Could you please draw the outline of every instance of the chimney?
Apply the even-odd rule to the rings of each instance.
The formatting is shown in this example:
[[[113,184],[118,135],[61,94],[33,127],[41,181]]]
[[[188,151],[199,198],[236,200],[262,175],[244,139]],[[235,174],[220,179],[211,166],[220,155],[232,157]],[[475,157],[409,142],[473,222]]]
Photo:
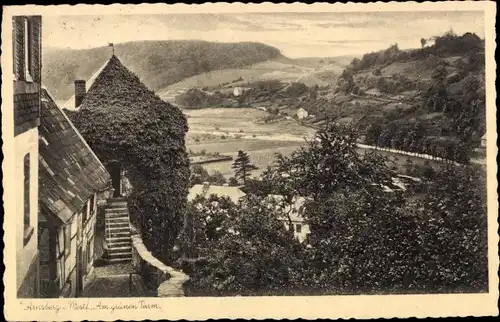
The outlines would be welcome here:
[[[78,108],[81,104],[86,94],[86,81],[84,80],[75,80],[74,85],[75,83],[75,108]]]

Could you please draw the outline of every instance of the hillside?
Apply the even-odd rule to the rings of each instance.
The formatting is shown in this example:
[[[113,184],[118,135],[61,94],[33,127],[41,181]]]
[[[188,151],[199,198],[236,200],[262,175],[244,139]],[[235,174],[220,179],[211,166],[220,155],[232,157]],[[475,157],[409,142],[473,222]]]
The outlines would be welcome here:
[[[431,154],[456,160],[465,160],[473,148],[479,146],[480,138],[485,134],[485,80],[484,41],[474,34],[468,33],[460,36],[452,33],[448,33],[442,36],[433,38],[433,43],[418,49],[408,50],[401,50],[395,45],[383,51],[365,54],[361,59],[355,58],[342,73],[335,87],[314,97],[305,98],[299,106],[318,116],[305,122],[319,126],[327,119],[336,122],[350,122],[356,124],[365,134],[367,144],[375,145],[414,152]]]
[[[216,70],[199,74],[185,79],[162,90],[158,93],[162,99],[172,102],[176,102],[178,96],[194,88],[212,91],[219,91],[236,86],[241,86],[246,87],[253,83],[265,81],[279,81],[284,83],[299,82],[303,83],[308,86],[312,86],[316,85],[323,86],[336,83],[338,77],[348,64],[346,57],[314,58],[306,58],[292,59],[283,56],[260,62],[241,68],[226,69]]]
[[[217,43],[202,41],[185,41],[140,41],[117,44],[115,46],[115,54],[151,89],[157,91],[191,76],[210,71],[222,69],[239,68],[282,56],[278,49],[259,43],[246,42],[236,43]],[[50,48],[44,49],[43,58],[43,74],[44,84],[50,89],[57,100],[68,100],[73,94],[73,83],[75,79],[88,79],[111,57],[111,47],[104,46],[97,48],[77,50]]]
[[[307,83],[307,79],[318,77],[325,68],[300,67],[310,72],[293,80],[276,77],[245,79],[241,77],[230,82],[204,87],[197,91],[192,90],[177,97],[176,104],[189,108],[224,107],[240,107],[251,106],[270,111],[268,121],[277,121],[296,116],[298,108],[305,109],[310,114],[299,123],[320,129],[327,121],[339,123],[352,123],[360,129],[367,144],[418,153],[428,154],[459,161],[468,160],[474,148],[480,146],[480,138],[485,134],[485,83],[484,41],[471,32],[460,36],[450,33],[441,36],[433,38],[434,43],[427,43],[419,49],[400,50],[396,44],[383,51],[369,53],[360,58],[355,58],[340,74],[329,81]],[[234,96],[233,87],[238,87],[241,94]],[[322,61],[309,59],[309,65]]]

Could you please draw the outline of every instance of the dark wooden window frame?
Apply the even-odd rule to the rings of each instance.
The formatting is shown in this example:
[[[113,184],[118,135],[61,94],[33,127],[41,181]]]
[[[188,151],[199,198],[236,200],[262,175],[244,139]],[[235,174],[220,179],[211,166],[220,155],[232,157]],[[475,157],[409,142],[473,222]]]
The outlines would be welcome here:
[[[72,241],[71,234],[71,224],[67,224],[64,228],[64,252],[65,256],[69,256],[71,253],[71,239]]]
[[[24,156],[23,161],[23,176],[24,178],[23,185],[24,202],[23,200],[24,208],[23,220],[24,222],[24,247],[28,244],[34,232],[34,228],[31,224],[31,200],[30,195],[31,177],[30,179],[31,173],[31,166],[30,155],[29,153]]]
[[[33,35],[33,22],[30,17],[25,17],[24,24],[24,58],[23,56],[24,62],[24,79],[29,82],[34,82],[33,63],[33,43],[32,39]]]

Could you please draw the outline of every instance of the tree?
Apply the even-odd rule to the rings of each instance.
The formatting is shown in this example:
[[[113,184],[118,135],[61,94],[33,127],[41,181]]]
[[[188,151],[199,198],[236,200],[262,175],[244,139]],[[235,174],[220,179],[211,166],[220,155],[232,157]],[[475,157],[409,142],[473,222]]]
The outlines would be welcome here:
[[[488,285],[487,232],[488,231],[486,201],[486,182],[485,171],[471,166],[458,166],[450,164],[435,174],[428,192],[418,205],[421,210],[422,219],[419,237],[420,242],[421,266],[425,274],[421,278],[428,278],[433,281],[437,290],[450,290],[454,292],[476,292],[487,289]]]
[[[201,218],[199,240],[206,262],[191,273],[192,290],[198,291],[197,295],[291,295],[299,289],[309,294],[349,294],[429,292],[479,292],[487,290],[488,282],[487,247],[487,227],[485,203],[486,191],[484,173],[471,167],[449,165],[437,173],[430,169],[426,170],[433,181],[428,182],[428,193],[416,201],[406,201],[401,193],[386,191],[394,173],[386,165],[387,161],[375,152],[359,154],[356,145],[358,132],[351,126],[330,124],[302,148],[288,156],[278,155],[275,166],[266,170],[262,176],[262,186],[272,188],[268,193],[282,195],[285,205],[295,196],[307,197],[302,214],[311,231],[306,245],[297,243],[278,218],[283,215],[281,206],[261,196],[250,194],[244,203],[237,205],[214,197],[196,209],[197,216]]]
[[[239,185],[238,180],[234,177],[230,177],[228,181],[228,184],[231,186],[237,186]]]
[[[202,184],[205,182],[209,182],[216,185],[222,185],[226,183],[226,179],[222,173],[218,171],[213,171],[211,175],[204,167],[198,164],[196,164],[191,167],[190,184],[192,186],[196,184]]]
[[[245,185],[248,178],[250,178],[251,172],[253,170],[255,170],[259,168],[257,167],[251,163],[250,158],[247,153],[241,150],[238,151],[238,155],[237,157],[233,163],[232,168],[234,169],[235,177],[236,178],[242,181],[244,185]]]
[[[197,222],[195,240],[204,247],[200,248],[205,263],[190,273],[190,287],[187,292],[196,292],[192,295],[222,295],[226,296],[260,294],[283,294],[300,284],[300,253],[301,247],[291,232],[286,230],[284,225],[275,214],[275,205],[267,202],[262,198],[251,196],[245,201],[245,206],[232,204],[228,199],[220,198],[215,196],[202,202],[202,207],[196,208],[194,216]]]
[[[420,38],[422,39],[420,40],[422,48],[424,48],[427,42],[428,41],[424,38]]]

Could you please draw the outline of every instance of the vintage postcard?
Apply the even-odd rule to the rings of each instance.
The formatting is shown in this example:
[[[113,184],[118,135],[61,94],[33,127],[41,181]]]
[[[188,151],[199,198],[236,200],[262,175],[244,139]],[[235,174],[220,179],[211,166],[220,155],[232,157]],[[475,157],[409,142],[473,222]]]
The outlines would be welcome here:
[[[203,320],[211,318],[276,319],[498,316],[498,230],[496,95],[495,30],[496,3],[487,1],[451,2],[344,4],[186,4],[5,6],[2,19],[2,108],[5,299],[4,311],[7,321],[72,320]]]

